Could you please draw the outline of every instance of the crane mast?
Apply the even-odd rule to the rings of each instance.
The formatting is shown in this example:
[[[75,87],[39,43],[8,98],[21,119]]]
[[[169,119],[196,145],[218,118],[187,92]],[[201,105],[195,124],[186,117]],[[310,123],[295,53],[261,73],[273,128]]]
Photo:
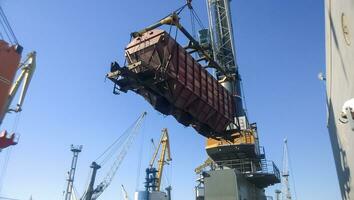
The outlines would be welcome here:
[[[283,196],[282,200],[291,200],[292,198],[290,190],[289,175],[289,157],[288,152],[287,139],[284,140],[283,159],[283,164],[282,175],[282,179],[283,193],[282,191]]]
[[[78,156],[79,154],[82,150],[82,145],[78,146],[71,145],[71,150],[73,154],[72,162],[71,165],[70,170],[68,174],[68,177],[67,182],[68,180],[67,188],[65,194],[65,200],[71,200],[73,193],[73,186],[75,175],[77,162],[78,160]]]
[[[241,79],[238,70],[234,41],[232,24],[230,8],[230,0],[206,0],[207,2],[209,24],[209,28],[210,40],[214,59],[224,70],[227,73],[228,77],[227,77],[216,68],[216,77],[227,90],[234,96],[235,104],[235,117],[238,119],[235,121],[241,120],[245,116],[245,112],[243,108],[242,98],[241,91]],[[245,118],[240,124],[245,126],[247,123]]]
[[[148,171],[156,173],[156,178],[154,175],[153,182],[154,183],[151,183],[153,191],[160,191],[162,175],[163,173],[164,165],[169,163],[169,161],[173,160],[171,159],[170,150],[170,145],[169,140],[168,131],[166,128],[162,130],[162,133],[161,138],[157,147],[150,162]],[[155,161],[160,151],[160,154],[159,159],[157,165],[157,171],[154,167]],[[160,150],[160,148],[161,149],[161,153]]]

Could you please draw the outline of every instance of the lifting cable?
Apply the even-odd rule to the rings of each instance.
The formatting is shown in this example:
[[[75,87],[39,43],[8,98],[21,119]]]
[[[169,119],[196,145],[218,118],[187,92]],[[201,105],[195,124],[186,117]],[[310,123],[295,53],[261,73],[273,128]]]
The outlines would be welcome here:
[[[11,26],[1,6],[0,7],[0,17],[1,17],[0,21],[5,33],[9,39],[11,43],[19,44],[18,43],[18,41],[16,35],[15,35]]]
[[[11,156],[12,150],[12,146],[5,148],[6,153],[5,154],[4,162],[1,168],[0,175],[0,194],[1,192],[3,187],[3,183],[5,178],[9,163]],[[17,133],[19,123],[21,116],[21,112],[16,114],[14,123],[12,128],[12,132],[15,133]],[[20,136],[19,134],[16,138],[17,142],[19,141]],[[0,150],[0,154],[1,156],[1,152]]]
[[[4,181],[8,166],[9,160],[10,160],[10,156],[12,151],[12,147],[8,147],[5,151],[6,151],[4,161],[4,163],[1,169],[0,174],[0,193],[1,193],[3,186]]]
[[[99,155],[95,162],[101,166],[101,167],[105,164],[115,155],[115,159],[113,163],[103,179],[98,185],[96,189],[94,194],[93,199],[97,199],[111,183],[120,166],[128,152],[129,149],[133,143],[141,128],[145,118],[147,112],[144,112],[129,128],[110,145],[105,149],[103,153]],[[86,190],[82,196],[86,196],[87,191]]]
[[[138,191],[139,187],[140,179],[141,169],[143,157],[143,153],[145,137],[144,130],[142,133],[140,144],[140,148],[138,154],[138,158],[137,175],[136,182],[135,191]],[[144,127],[141,128],[144,129]]]
[[[0,22],[3,28],[5,34],[9,40],[10,43],[13,43],[10,36],[9,35],[9,34],[6,29],[6,27],[2,19],[3,18],[0,18]],[[4,39],[2,35],[1,34],[2,38],[3,39]]]
[[[102,166],[107,163],[107,161],[111,159],[113,156],[121,147],[126,141],[129,137],[134,131],[134,129],[136,129],[140,120],[140,118],[139,118],[121,135],[110,145],[109,145],[107,149],[105,149],[103,153],[99,155],[95,162],[99,163]]]

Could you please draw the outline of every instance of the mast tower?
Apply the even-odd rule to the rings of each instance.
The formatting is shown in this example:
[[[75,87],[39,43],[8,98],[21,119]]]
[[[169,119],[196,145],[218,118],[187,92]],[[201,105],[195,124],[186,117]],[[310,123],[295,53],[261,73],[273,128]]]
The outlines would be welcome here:
[[[74,180],[76,168],[77,163],[78,159],[78,155],[82,150],[82,145],[78,146],[71,145],[71,150],[73,153],[73,157],[70,170],[69,172],[69,176],[67,180],[68,182],[66,191],[65,200],[71,200],[72,193]]]

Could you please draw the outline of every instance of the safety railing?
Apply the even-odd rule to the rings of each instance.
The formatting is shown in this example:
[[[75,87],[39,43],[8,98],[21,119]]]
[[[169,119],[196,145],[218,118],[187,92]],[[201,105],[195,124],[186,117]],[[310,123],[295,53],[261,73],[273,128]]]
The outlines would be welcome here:
[[[273,175],[277,178],[280,179],[280,172],[276,165],[275,165],[273,161],[265,160],[266,159],[259,160],[241,159],[237,159],[235,160],[225,160],[216,162],[217,166],[222,168],[225,167],[236,169],[241,173],[246,175],[263,174]]]

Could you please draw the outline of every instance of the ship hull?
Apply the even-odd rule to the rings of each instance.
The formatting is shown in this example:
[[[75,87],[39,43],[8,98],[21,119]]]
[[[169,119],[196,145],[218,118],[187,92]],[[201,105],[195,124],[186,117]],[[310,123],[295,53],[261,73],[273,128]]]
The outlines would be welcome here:
[[[18,46],[11,46],[6,42],[2,40],[0,40],[0,125],[7,111],[8,103],[9,92],[15,76],[21,58],[21,54],[19,51]]]

